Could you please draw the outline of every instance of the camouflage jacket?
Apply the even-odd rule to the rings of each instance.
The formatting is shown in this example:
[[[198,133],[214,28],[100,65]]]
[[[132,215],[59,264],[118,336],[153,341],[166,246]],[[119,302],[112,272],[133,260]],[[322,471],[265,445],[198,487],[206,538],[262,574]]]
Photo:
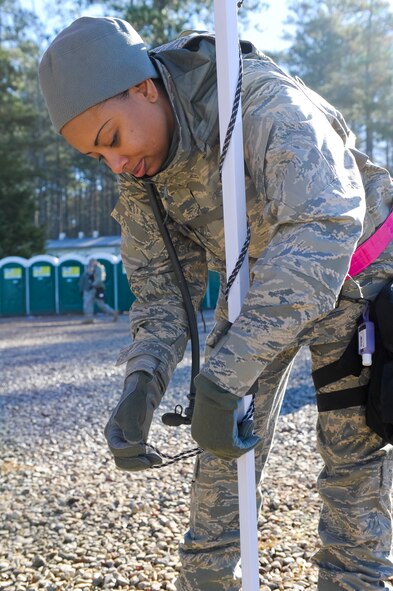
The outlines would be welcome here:
[[[105,267],[101,263],[97,263],[97,264],[90,273],[91,268],[87,268],[81,276],[79,283],[79,287],[81,291],[88,291],[94,288],[104,288],[104,283],[106,278],[106,274]]]
[[[242,397],[269,363],[283,350],[297,345],[300,336],[321,317],[334,308],[354,250],[359,240],[367,238],[389,213],[390,202],[384,204],[380,194],[371,197],[366,211],[365,195],[359,168],[367,168],[366,158],[354,151],[354,139],[340,113],[296,79],[292,78],[250,44],[243,43],[242,104],[247,210],[251,230],[250,259],[250,288],[240,315],[216,347],[202,370],[220,385]],[[177,140],[170,160],[153,178],[167,213],[167,225],[183,268],[196,309],[205,291],[208,268],[218,271],[225,285],[225,261],[221,187],[218,170],[219,150],[215,50],[212,36],[192,34],[150,53],[165,85],[177,118]],[[160,361],[160,372],[165,385],[183,355],[188,337],[188,326],[181,297],[166,250],[140,179],[124,174],[119,177],[120,197],[113,214],[122,227],[122,257],[132,289],[137,298],[129,312],[133,342],[120,356],[119,362],[137,358],[143,367],[143,354],[155,355]],[[226,320],[226,305],[220,296],[216,314],[217,320]]]

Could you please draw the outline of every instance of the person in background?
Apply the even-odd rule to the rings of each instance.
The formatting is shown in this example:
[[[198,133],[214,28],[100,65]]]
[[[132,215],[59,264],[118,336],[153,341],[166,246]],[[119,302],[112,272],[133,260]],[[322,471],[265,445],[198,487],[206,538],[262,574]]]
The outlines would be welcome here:
[[[79,285],[81,293],[83,297],[83,311],[84,315],[83,324],[90,324],[94,322],[94,306],[96,305],[103,313],[112,317],[114,322],[118,320],[118,312],[110,307],[105,301],[105,285],[106,273],[104,265],[100,264],[95,258],[91,258],[85,271],[81,276]]]
[[[339,362],[355,335],[366,301],[373,301],[393,275],[392,243],[355,277],[347,277],[355,249],[389,219],[393,202],[391,176],[355,148],[355,139],[339,111],[247,42],[242,42],[243,76],[241,95],[248,222],[252,236],[248,249],[250,265],[250,287],[236,322],[229,324],[224,291],[226,276],[222,194],[219,170],[219,141],[215,43],[213,34],[192,32],[149,52],[139,34],[125,20],[108,17],[82,17],[60,32],[43,55],[39,69],[40,83],[55,131],[79,152],[103,162],[118,177],[120,197],[113,214],[122,227],[122,258],[136,299],[130,312],[132,341],[119,360],[125,363],[124,389],[104,431],[117,467],[132,472],[161,464],[162,459],[147,441],[152,418],[177,364],[181,362],[190,334],[185,309],[172,264],[152,211],[160,205],[196,311],[205,291],[209,267],[221,274],[221,291],[216,310],[216,324],[206,341],[206,362],[195,380],[196,394],[191,433],[204,451],[197,457],[191,495],[189,528],[180,547],[182,566],[177,582],[178,591],[238,591],[239,530],[236,458],[254,447],[257,480],[262,478],[294,357],[302,346],[310,348],[318,409],[317,442],[324,465],[317,483],[323,504],[319,528],[321,543],[314,559],[319,569],[318,591],[377,591],[388,588],[393,574],[391,525],[392,448],[366,424],[365,405],[356,396],[369,382],[370,366],[346,374]],[[252,390],[255,394],[253,424],[236,424],[242,397]],[[150,200],[152,184],[158,189]]]

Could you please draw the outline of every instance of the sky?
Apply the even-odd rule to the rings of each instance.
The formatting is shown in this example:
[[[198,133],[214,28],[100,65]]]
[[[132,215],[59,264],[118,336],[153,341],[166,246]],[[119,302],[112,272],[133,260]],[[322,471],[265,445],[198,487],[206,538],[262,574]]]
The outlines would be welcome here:
[[[285,49],[289,45],[282,38],[284,23],[288,15],[288,7],[287,9],[288,0],[270,0],[268,9],[260,12],[256,12],[250,20],[248,28],[241,32],[241,37],[254,43],[255,46],[267,52],[273,52]],[[37,11],[44,23],[46,19],[46,15],[43,9],[46,0],[21,0],[22,5],[30,10]],[[393,0],[389,0],[389,2],[393,10]],[[100,14],[102,14],[102,6],[100,6]],[[83,14],[97,14],[93,12]]]
[[[281,40],[283,22],[287,15],[287,0],[271,0],[271,5],[269,9],[260,13],[256,13],[252,20],[250,17],[250,25],[246,30],[242,31],[242,38],[246,39],[254,43],[258,47],[263,47],[264,50],[276,51],[284,48],[286,43]],[[21,0],[22,5],[27,9],[32,10],[38,13],[43,21],[47,20],[43,7],[46,0]],[[254,21],[260,30],[257,30],[256,26],[252,26]],[[92,14],[86,12],[83,14]]]
[[[250,20],[250,26],[242,35],[243,38],[249,40],[257,47],[272,52],[281,50],[286,47],[286,43],[281,39],[285,20],[288,15],[287,0],[271,0],[270,6],[267,10],[255,15],[255,19]],[[260,30],[252,26],[252,20],[254,20]]]

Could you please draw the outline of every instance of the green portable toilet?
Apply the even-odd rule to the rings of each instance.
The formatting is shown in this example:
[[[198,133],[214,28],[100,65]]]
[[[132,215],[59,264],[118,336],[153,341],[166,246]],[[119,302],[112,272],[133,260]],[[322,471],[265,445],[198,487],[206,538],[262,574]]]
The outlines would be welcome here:
[[[79,313],[83,312],[83,299],[80,291],[79,284],[80,278],[84,271],[85,265],[85,259],[77,254],[68,254],[60,256],[58,264],[58,287],[59,309],[59,314],[75,313]]]
[[[38,255],[28,259],[28,313],[32,315],[50,314],[54,314],[58,312],[58,301],[57,276],[58,258],[48,255]]]
[[[104,265],[106,273],[105,286],[105,302],[110,306],[115,309],[117,309],[116,300],[116,268],[117,258],[115,255],[108,253],[103,253],[99,252],[92,255],[87,258],[87,262],[92,258],[96,258],[98,262]]]
[[[26,258],[15,256],[11,256],[0,259],[0,316],[22,316],[27,314],[27,274],[26,270],[28,262]]]
[[[218,297],[220,284],[220,276],[217,272],[209,270],[208,275],[208,283],[206,292],[204,298],[202,302],[202,309],[215,309]]]
[[[122,261],[120,255],[116,264],[117,286],[117,309],[122,312],[130,309],[132,303],[136,299],[129,286],[126,272]]]

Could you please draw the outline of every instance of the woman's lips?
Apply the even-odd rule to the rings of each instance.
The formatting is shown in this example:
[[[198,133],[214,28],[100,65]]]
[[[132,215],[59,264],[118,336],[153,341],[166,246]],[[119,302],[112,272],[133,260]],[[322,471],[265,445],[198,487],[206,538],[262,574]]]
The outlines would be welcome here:
[[[132,175],[139,178],[145,176],[146,172],[146,166],[145,161],[143,158],[136,166],[133,170],[132,173]]]

